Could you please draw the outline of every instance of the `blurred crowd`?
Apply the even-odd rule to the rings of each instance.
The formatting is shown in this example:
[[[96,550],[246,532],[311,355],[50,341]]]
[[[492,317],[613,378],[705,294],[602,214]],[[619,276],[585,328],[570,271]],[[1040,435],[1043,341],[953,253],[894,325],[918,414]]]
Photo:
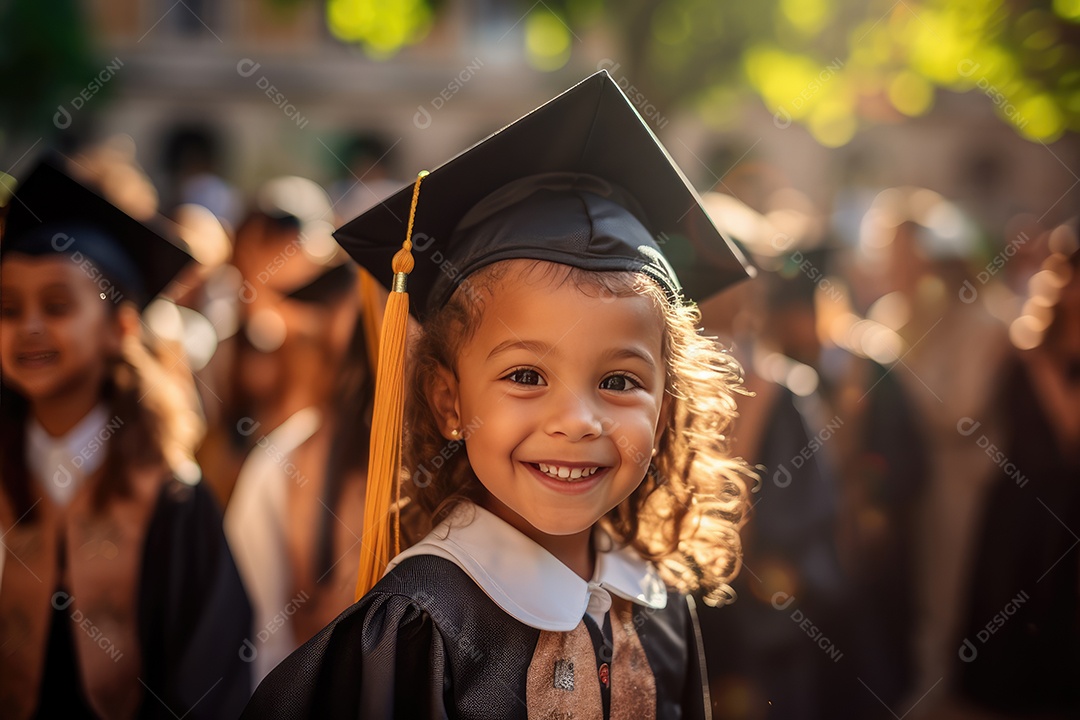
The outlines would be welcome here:
[[[1080,371],[1080,259],[1076,222],[1050,226],[1033,215],[1017,215],[1006,227],[986,228],[954,201],[924,187],[846,187],[831,208],[818,207],[767,168],[749,160],[702,196],[716,224],[751,257],[760,274],[702,306],[704,328],[734,352],[746,372],[735,445],[761,473],[744,539],[743,565],[726,599],[701,611],[714,713],[721,718],[967,718],[1080,716]],[[251,631],[235,650],[251,669],[252,685],[352,602],[361,548],[364,480],[379,321],[386,292],[340,252],[331,231],[399,188],[386,144],[364,135],[348,151],[348,172],[326,188],[302,177],[267,178],[248,196],[229,183],[215,157],[196,144],[180,148],[169,185],[159,192],[141,170],[131,140],[119,137],[70,155],[71,170],[135,218],[166,214],[196,260],[143,314],[143,336],[183,396],[191,440],[171,461],[175,472],[202,479],[224,511],[224,532],[252,608]]]

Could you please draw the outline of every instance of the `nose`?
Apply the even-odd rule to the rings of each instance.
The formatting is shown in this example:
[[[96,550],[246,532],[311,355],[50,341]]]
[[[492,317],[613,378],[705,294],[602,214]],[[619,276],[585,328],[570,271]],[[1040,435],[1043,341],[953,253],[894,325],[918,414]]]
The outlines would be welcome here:
[[[25,308],[21,314],[16,319],[18,332],[25,336],[30,336],[42,334],[45,329],[45,325],[44,318],[42,313],[34,309]]]
[[[599,437],[603,431],[603,419],[588,396],[571,388],[564,383],[557,383],[557,390],[549,395],[551,403],[545,423],[545,431],[550,435],[562,436],[573,442]]]

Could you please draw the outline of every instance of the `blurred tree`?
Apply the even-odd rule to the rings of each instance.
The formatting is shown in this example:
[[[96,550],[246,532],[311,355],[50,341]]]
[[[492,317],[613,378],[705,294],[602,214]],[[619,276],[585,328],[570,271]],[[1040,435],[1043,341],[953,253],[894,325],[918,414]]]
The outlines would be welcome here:
[[[422,40],[430,29],[434,16],[434,0],[327,0],[326,14],[329,28],[334,35],[343,41],[361,44],[369,55],[382,59],[389,58],[405,45],[414,44]]]
[[[0,157],[15,152],[13,162],[26,147],[10,148],[17,138],[31,137],[27,145],[36,138],[67,128],[72,118],[58,114],[59,107],[83,90],[102,68],[93,53],[89,37],[90,29],[78,0],[13,0],[0,6]]]
[[[1080,130],[1080,0],[766,0],[760,3],[722,3],[711,0],[521,0],[526,57],[541,70],[559,69],[570,59],[575,37],[593,31],[613,33],[620,48],[619,71],[655,106],[664,110],[689,101],[712,125],[723,126],[748,90],[758,95],[780,123],[800,122],[824,145],[839,146],[849,141],[861,124],[897,121],[929,112],[939,91],[982,93],[993,104],[999,117],[1031,141],[1050,142],[1067,132]],[[374,55],[385,57],[423,38],[436,9],[431,0],[392,3],[381,0],[329,0],[328,13],[332,29],[344,39],[362,43]]]

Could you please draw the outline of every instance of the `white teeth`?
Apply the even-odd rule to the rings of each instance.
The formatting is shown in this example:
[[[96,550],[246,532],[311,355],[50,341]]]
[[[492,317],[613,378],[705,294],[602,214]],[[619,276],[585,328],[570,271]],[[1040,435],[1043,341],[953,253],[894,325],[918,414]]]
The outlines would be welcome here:
[[[543,472],[551,477],[566,480],[574,480],[590,476],[596,473],[600,468],[598,467],[588,467],[584,468],[578,467],[572,468],[553,465],[549,465],[544,463],[538,463],[539,469]]]

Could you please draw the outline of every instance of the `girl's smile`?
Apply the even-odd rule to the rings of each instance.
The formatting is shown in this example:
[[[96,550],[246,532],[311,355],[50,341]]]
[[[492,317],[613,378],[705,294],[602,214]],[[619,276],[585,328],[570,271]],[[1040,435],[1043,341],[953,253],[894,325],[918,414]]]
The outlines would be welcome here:
[[[487,508],[544,545],[543,537],[587,533],[596,522],[630,495],[643,479],[659,435],[665,394],[665,368],[663,356],[663,321],[651,299],[642,296],[612,297],[559,280],[564,266],[528,260],[512,260],[491,285],[479,325],[461,349],[453,374],[446,372],[446,433],[461,424],[478,426],[465,443],[470,465],[488,493]]]
[[[570,495],[586,493],[604,480],[610,467],[584,466],[571,467],[570,464],[525,463],[538,477],[540,481],[546,483],[552,490]]]

